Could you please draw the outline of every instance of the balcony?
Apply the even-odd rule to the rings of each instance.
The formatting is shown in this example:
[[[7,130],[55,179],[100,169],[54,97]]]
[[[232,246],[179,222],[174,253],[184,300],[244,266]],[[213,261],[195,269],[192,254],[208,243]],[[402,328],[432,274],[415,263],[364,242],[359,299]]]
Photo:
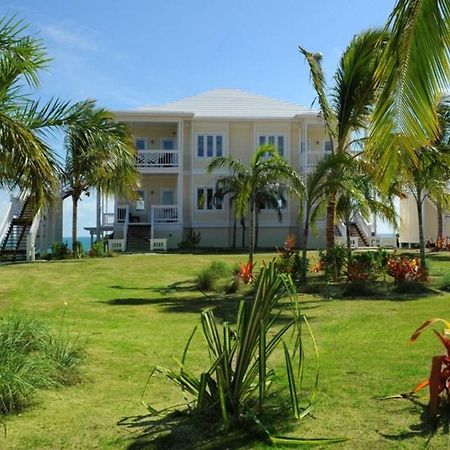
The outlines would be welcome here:
[[[154,150],[137,150],[136,163],[137,168],[142,169],[145,171],[148,169],[162,169],[179,168],[179,154],[178,150],[164,150],[160,149]]]

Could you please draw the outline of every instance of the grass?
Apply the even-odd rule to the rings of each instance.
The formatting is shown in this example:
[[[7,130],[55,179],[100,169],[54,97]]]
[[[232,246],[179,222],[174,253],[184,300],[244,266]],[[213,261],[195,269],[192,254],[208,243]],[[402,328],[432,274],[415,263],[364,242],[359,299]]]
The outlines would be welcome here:
[[[0,436],[0,448],[17,449],[80,448],[118,449],[213,448],[268,448],[262,441],[247,439],[241,429],[226,442],[220,437],[199,433],[182,414],[176,413],[156,423],[150,420],[139,400],[150,369],[156,364],[174,367],[172,356],[178,357],[203,308],[214,306],[216,315],[221,321],[234,318],[239,295],[224,297],[218,294],[202,294],[194,288],[194,277],[212,261],[220,259],[229,264],[247,260],[243,255],[136,255],[113,258],[42,262],[31,264],[0,266],[0,314],[19,312],[38,318],[49,326],[57,327],[66,307],[65,324],[75,338],[79,332],[88,341],[83,383],[54,391],[40,391],[38,397],[39,404],[17,416],[9,417],[6,422],[6,436]],[[413,449],[423,447],[429,441],[428,448],[446,448],[449,442],[448,427],[439,427],[433,434],[420,417],[428,400],[425,390],[415,403],[407,400],[378,400],[384,396],[408,391],[428,374],[431,356],[442,351],[439,342],[429,332],[411,347],[407,342],[409,335],[423,320],[433,316],[449,318],[450,294],[434,290],[419,294],[399,294],[394,297],[346,298],[334,294],[331,289],[329,295],[304,294],[302,304],[309,319],[321,352],[321,379],[318,399],[313,415],[289,427],[274,413],[271,422],[276,431],[304,437],[349,437],[349,441],[334,448],[389,449]],[[147,389],[145,399],[154,406],[162,408],[183,401],[178,391],[161,378],[153,380]],[[450,256],[446,253],[430,256],[432,287],[440,286],[442,275],[450,270]],[[204,361],[199,333],[193,340],[189,362],[192,369],[199,369]],[[283,364],[282,357],[273,361],[274,365]]]

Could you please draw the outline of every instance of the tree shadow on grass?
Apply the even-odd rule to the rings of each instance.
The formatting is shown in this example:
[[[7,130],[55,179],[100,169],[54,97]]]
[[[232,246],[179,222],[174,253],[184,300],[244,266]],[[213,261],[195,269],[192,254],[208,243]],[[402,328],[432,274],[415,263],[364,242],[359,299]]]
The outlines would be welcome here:
[[[431,253],[427,254],[427,258],[428,258],[432,261],[444,262],[449,261],[450,261],[450,252],[433,252],[435,253]]]
[[[154,292],[158,292],[164,294],[175,292],[191,292],[196,290],[195,283],[191,280],[183,280],[169,285],[165,287],[157,288],[153,287],[137,287],[133,286],[113,285],[109,287],[113,289],[124,290],[139,290],[137,291],[148,290]]]
[[[427,447],[432,438],[440,434],[445,435],[449,435],[450,421],[450,410],[448,406],[442,408],[441,413],[438,419],[434,418],[430,418],[428,411],[428,405],[420,402],[414,397],[407,398],[412,404],[412,412],[420,417],[420,422],[416,424],[411,425],[408,430],[403,431],[396,434],[378,433],[384,438],[388,440],[397,442],[421,437],[427,440],[424,447]]]

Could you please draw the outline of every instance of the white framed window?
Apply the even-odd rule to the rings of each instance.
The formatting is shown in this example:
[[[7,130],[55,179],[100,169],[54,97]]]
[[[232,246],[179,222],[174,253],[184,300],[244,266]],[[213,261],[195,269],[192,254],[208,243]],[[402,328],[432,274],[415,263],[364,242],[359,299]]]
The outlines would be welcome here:
[[[215,198],[215,188],[210,187],[206,186],[196,187],[196,209],[199,211],[205,211],[222,210],[222,201]]]
[[[333,145],[332,141],[328,140],[326,141],[324,141],[324,152],[329,153],[331,153],[333,149]]]
[[[274,145],[277,149],[280,156],[284,157],[285,151],[284,152],[285,142],[285,136],[281,134],[262,134],[258,136],[258,145],[260,146],[266,144],[270,144]]]
[[[171,138],[164,138],[160,140],[161,144],[161,149],[164,150],[174,150],[175,148],[175,140]]]
[[[135,210],[137,211],[141,211],[145,210],[145,191],[141,190],[138,190],[137,193],[137,199],[135,205]]]
[[[135,146],[137,150],[143,150],[148,149],[148,142],[147,138],[141,137],[136,137],[134,141],[135,142]]]
[[[277,205],[271,202],[265,202],[265,204],[261,205],[260,206],[260,210],[274,211],[279,210],[283,211],[287,209],[287,200],[284,198],[279,198],[277,201]]]
[[[196,152],[197,158],[211,158],[219,156],[223,156],[224,152],[224,138],[223,134],[198,134],[196,137]]]

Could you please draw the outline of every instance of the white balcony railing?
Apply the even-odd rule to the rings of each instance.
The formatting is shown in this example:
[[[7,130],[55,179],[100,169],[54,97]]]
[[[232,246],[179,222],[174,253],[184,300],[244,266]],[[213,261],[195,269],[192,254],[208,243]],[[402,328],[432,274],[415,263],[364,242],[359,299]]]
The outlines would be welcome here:
[[[178,205],[152,205],[151,210],[151,224],[158,224],[179,223],[179,209]]]
[[[115,218],[115,214],[113,213],[103,213],[103,220],[102,225],[105,226],[112,226],[114,223]]]
[[[138,168],[145,168],[149,169],[154,168],[175,168],[179,166],[178,150],[138,150],[136,158],[136,164]]]
[[[321,160],[327,155],[329,155],[329,153],[322,151],[315,151],[311,152],[307,152],[307,165],[310,166],[316,166],[319,162]]]

